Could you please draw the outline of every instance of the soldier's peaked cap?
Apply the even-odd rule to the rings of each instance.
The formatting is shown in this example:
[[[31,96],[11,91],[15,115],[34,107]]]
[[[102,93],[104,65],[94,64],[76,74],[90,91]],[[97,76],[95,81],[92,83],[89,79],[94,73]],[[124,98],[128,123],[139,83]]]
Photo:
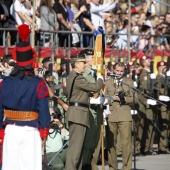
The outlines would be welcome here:
[[[80,62],[86,62],[85,55],[83,54],[79,54],[75,56],[71,56],[71,61]]]
[[[94,55],[94,50],[92,49],[86,49],[82,50],[79,54],[82,55],[83,54],[87,56],[90,55]]]
[[[43,64],[48,62],[52,62],[52,58],[50,57],[46,57],[48,58],[44,58],[42,61]],[[56,58],[54,58],[54,61],[56,61]]]

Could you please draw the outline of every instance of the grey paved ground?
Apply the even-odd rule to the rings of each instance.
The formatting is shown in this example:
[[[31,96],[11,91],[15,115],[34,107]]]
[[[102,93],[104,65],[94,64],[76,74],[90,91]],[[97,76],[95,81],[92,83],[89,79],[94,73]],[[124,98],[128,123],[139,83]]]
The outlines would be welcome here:
[[[170,155],[158,155],[154,156],[150,156],[136,157],[136,170],[170,170]],[[122,162],[121,158],[118,158],[118,164],[119,170],[121,170]],[[105,170],[109,170],[108,166],[105,166]],[[99,166],[99,170],[102,170],[102,168],[103,167]],[[133,168],[134,166],[134,161],[133,163]],[[132,169],[134,170],[134,168]]]

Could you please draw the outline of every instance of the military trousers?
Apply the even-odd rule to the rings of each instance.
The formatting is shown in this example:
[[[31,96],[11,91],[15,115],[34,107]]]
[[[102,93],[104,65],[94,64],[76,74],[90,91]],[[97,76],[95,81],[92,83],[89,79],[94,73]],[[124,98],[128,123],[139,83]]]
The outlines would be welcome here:
[[[87,164],[91,164],[92,159],[93,155],[94,151],[95,153],[95,148],[97,147],[100,136],[101,122],[102,116],[103,116],[101,111],[97,108],[96,110],[92,109],[91,108],[89,114],[90,124],[90,128],[86,130],[86,134],[83,146],[83,165]]]
[[[169,125],[170,127],[169,123],[170,119],[169,118],[169,114],[166,106],[161,106],[160,110],[159,119],[158,117],[159,122],[159,126],[162,133],[160,134],[158,135],[160,135],[159,140],[159,149],[162,151],[164,151],[168,149],[168,142],[166,138],[168,138],[169,134]]]
[[[141,151],[144,152],[151,150],[152,150],[154,141],[155,131],[154,127],[155,119],[156,119],[152,109],[146,109],[146,117],[145,121],[143,134],[142,141]]]
[[[66,158],[66,166],[65,170],[81,170],[82,168],[82,158],[83,160],[82,154],[82,150],[85,136],[86,130],[87,127],[83,125],[74,123],[73,122],[69,122],[69,143]]]
[[[130,121],[124,122],[108,122],[108,124],[106,127],[106,132],[108,151],[108,158],[109,170],[118,170],[117,156],[116,153],[116,147],[118,132],[119,130],[122,146],[122,159],[123,161],[122,170],[131,170],[132,166],[132,134],[131,136],[132,122]]]

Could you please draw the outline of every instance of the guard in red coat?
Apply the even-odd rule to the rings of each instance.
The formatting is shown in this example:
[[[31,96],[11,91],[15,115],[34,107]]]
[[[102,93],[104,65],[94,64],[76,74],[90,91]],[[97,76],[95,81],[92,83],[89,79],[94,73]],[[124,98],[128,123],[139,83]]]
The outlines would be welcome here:
[[[20,36],[22,41],[16,45],[14,58],[16,59],[17,64],[14,68],[9,77],[7,77],[1,82],[0,87],[0,137],[2,141],[3,137],[3,126],[5,126],[5,133],[3,147],[3,151],[2,170],[42,170],[42,142],[47,138],[48,134],[48,129],[50,122],[50,116],[48,104],[48,90],[44,81],[44,80],[36,76],[32,67],[34,60],[34,52],[27,38],[24,39]],[[19,26],[18,30],[20,35],[25,31],[24,36],[28,37],[29,31],[28,25],[23,25]]]

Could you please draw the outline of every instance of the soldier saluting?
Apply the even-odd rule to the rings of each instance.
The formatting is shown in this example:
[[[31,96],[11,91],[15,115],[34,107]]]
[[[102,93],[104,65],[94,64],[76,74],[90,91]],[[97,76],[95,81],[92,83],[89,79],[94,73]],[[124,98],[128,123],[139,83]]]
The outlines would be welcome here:
[[[89,128],[89,93],[92,92],[99,92],[103,86],[103,77],[98,75],[97,80],[99,80],[95,83],[90,83],[86,80],[82,74],[85,70],[85,55],[80,54],[71,58],[71,63],[73,70],[69,75],[67,81],[67,87],[66,87],[68,95],[69,103],[69,107],[67,112],[67,116],[66,118],[69,124],[69,134],[70,134],[68,150],[66,160],[66,170],[77,170],[75,169],[81,170],[82,166],[82,150],[86,129]]]

